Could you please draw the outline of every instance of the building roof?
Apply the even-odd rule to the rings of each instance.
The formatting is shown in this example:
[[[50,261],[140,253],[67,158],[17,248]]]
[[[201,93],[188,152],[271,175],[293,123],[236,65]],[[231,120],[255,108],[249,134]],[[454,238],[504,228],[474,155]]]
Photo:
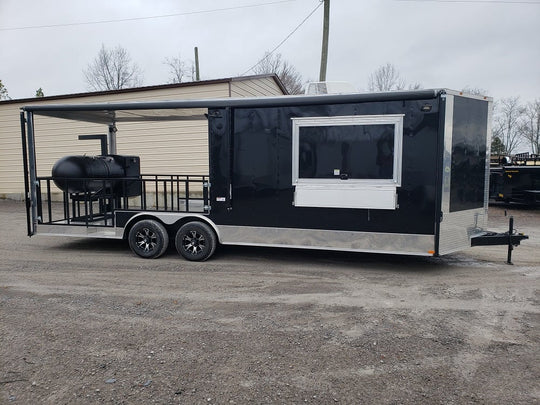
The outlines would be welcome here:
[[[19,103],[31,103],[43,101],[59,100],[107,95],[112,95],[137,92],[141,92],[157,90],[181,88],[196,86],[245,81],[255,79],[272,78],[285,95],[289,94],[279,77],[275,74],[262,74],[260,75],[256,75],[235,77],[207,80],[169,84],[147,86],[114,90],[101,91],[49,96],[18,99],[6,100],[0,101],[0,104]]]

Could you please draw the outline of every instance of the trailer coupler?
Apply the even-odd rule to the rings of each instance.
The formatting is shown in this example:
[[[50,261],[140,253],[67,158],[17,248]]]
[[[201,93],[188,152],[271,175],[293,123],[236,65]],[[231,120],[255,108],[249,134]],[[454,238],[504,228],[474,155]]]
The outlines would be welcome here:
[[[514,246],[519,246],[521,241],[530,238],[522,233],[516,233],[513,228],[513,224],[514,220],[512,216],[509,219],[509,230],[503,233],[489,232],[485,234],[477,236],[471,238],[471,247],[480,246],[507,245],[508,247],[507,264],[513,264],[511,260],[512,253]]]

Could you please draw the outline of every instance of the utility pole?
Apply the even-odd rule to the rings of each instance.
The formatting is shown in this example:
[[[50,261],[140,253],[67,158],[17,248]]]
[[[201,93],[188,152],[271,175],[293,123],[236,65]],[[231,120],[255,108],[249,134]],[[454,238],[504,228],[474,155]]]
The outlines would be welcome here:
[[[198,51],[198,47],[196,47],[194,48],[195,56],[195,70],[196,76],[195,81],[200,81],[199,63]]]
[[[327,62],[328,56],[328,47],[329,25],[330,0],[324,0],[324,11],[323,32],[322,47],[321,60],[319,81],[326,81]]]

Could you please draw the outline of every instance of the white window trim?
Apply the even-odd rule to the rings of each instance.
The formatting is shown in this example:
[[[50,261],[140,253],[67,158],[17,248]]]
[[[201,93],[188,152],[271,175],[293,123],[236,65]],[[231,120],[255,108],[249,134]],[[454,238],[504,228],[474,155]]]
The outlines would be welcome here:
[[[294,206],[348,208],[385,209],[397,209],[397,187],[401,187],[402,158],[403,114],[381,115],[344,116],[326,117],[306,117],[292,118],[292,182],[295,187]],[[355,179],[341,180],[340,178],[328,179],[299,178],[299,141],[300,127],[325,126],[376,125],[387,125],[388,123],[394,125],[394,154],[392,179]]]

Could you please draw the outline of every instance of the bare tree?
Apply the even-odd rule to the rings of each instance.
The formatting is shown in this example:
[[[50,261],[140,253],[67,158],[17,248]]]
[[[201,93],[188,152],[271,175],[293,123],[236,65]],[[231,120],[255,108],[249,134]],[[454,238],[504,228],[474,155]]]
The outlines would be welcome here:
[[[422,84],[418,82],[414,82],[416,83],[410,84],[408,85],[408,89],[411,90],[418,90],[423,88]]]
[[[303,80],[301,74],[296,69],[296,68],[287,61],[283,59],[281,54],[271,54],[267,51],[264,56],[252,70],[257,74],[264,74],[275,73],[279,78],[287,90],[291,94],[300,94],[304,92]]]
[[[376,70],[369,76],[368,85],[369,91],[384,91],[403,90],[406,86],[406,82],[400,75],[398,71],[394,65],[390,63],[386,63],[388,64],[381,66]],[[420,88],[419,84],[415,84],[419,86],[416,88]]]
[[[486,90],[481,88],[475,87],[466,86],[466,87],[462,89],[462,92],[467,94],[479,96],[486,96],[490,93]]]
[[[539,154],[540,152],[540,99],[537,99],[533,102],[529,102],[524,109],[523,116],[523,120],[520,129],[521,136],[528,142],[531,147],[532,153]]]
[[[165,58],[163,63],[169,67],[170,78],[169,81],[171,83],[182,83],[187,79],[193,81],[194,73],[193,75],[194,69],[193,62],[187,63],[179,56],[171,58]]]
[[[90,63],[84,73],[86,81],[91,89],[96,90],[116,90],[140,86],[142,79],[142,73],[136,64],[132,62],[128,52],[125,48],[118,46],[113,49],[107,49],[103,44],[100,50],[94,61]]]
[[[496,105],[496,109],[493,136],[499,138],[504,145],[507,153],[510,154],[514,152],[520,141],[520,126],[524,111],[523,107],[520,103],[519,97],[510,97],[499,100],[501,101]]]
[[[10,100],[10,98],[7,89],[4,85],[0,79],[0,100]]]

